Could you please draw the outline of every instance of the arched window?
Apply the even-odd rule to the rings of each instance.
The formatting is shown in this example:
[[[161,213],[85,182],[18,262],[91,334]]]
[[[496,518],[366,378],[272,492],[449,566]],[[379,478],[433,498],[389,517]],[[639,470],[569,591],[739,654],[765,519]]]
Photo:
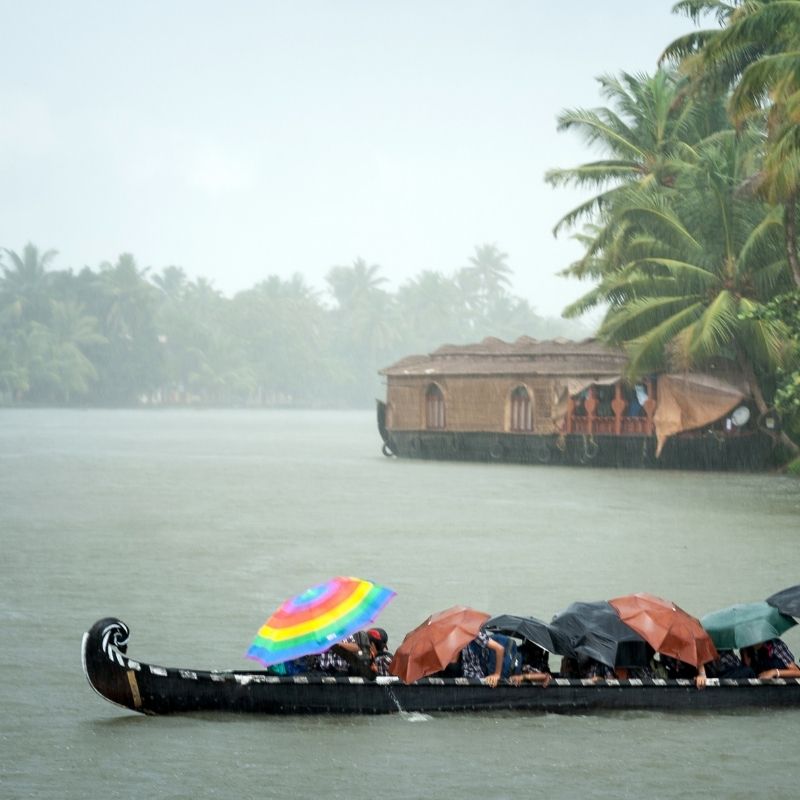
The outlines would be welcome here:
[[[511,397],[511,404],[510,427],[511,431],[532,431],[532,411],[530,397],[526,387],[519,386],[513,390]]]
[[[426,427],[430,429],[441,429],[445,428],[445,407],[444,396],[441,389],[435,384],[430,384],[427,389],[426,394]]]

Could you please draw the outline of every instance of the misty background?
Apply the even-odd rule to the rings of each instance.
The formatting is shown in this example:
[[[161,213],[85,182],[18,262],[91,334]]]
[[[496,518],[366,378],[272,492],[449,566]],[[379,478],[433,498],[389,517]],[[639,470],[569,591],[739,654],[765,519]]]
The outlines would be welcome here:
[[[556,115],[565,107],[601,105],[595,78],[604,73],[652,71],[664,44],[692,28],[690,20],[670,14],[672,2],[577,2],[561,8],[528,2],[444,2],[432,4],[308,3],[144,3],[126,7],[97,2],[0,4],[5,38],[0,73],[0,245],[5,269],[14,273],[35,247],[39,267],[19,275],[26,295],[61,302],[59,343],[5,336],[2,348],[27,348],[28,375],[5,371],[0,400],[49,403],[158,401],[295,405],[368,405],[380,391],[376,370],[403,355],[490,336],[588,336],[595,321],[566,322],[558,316],[586,287],[557,275],[581,253],[578,243],[551,235],[554,223],[581,199],[576,191],[545,186],[544,171],[585,162],[586,147],[576,136],[556,133]],[[23,300],[6,326],[35,322],[36,300]]]

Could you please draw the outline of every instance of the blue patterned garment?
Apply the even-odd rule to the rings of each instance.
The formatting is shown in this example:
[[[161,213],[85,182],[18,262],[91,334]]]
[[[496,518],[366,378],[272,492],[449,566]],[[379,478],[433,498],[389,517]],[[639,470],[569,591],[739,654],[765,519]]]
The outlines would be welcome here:
[[[481,630],[473,640],[461,651],[462,675],[467,678],[483,679],[486,677],[481,660],[481,656],[486,657],[488,649],[489,637],[485,631]]]
[[[337,674],[347,674],[349,671],[349,665],[346,659],[332,650],[327,650],[316,655],[316,660],[314,666],[315,669],[323,672]],[[350,636],[342,640],[343,643],[355,643],[354,637]]]

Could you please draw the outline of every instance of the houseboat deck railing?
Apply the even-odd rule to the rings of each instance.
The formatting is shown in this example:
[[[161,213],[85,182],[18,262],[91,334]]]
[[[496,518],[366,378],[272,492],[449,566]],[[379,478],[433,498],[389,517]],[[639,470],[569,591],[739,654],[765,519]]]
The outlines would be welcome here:
[[[640,415],[627,415],[631,403],[624,395],[622,382],[613,385],[614,397],[605,407],[601,407],[597,386],[591,385],[584,392],[585,398],[569,397],[565,422],[565,433],[583,434],[626,435],[652,436],[655,432],[654,415],[657,403],[656,396],[656,380],[646,380],[644,384],[648,398],[640,408]]]

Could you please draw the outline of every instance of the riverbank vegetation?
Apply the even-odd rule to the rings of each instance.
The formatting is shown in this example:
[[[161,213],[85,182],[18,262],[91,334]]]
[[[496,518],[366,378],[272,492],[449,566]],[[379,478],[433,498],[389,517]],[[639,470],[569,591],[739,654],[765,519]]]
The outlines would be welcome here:
[[[379,267],[358,259],[348,266],[335,266],[328,272],[325,293],[315,291],[300,274],[286,280],[272,274],[251,288],[227,298],[206,279],[189,280],[183,269],[171,265],[156,272],[141,268],[130,253],[94,269],[55,269],[57,254],[29,244],[19,251],[6,249],[0,257],[0,405],[196,405],[278,407],[367,407],[383,394],[377,371],[406,354],[429,351],[445,343],[468,343],[490,335],[512,340],[524,334],[541,338],[587,336],[591,332],[577,323],[538,316],[528,302],[511,293],[508,256],[493,244],[478,246],[465,265],[450,274],[426,270],[391,293]]]
[[[519,336],[580,338],[590,332],[575,321],[595,308],[603,314],[598,336],[629,351],[631,378],[655,371],[699,369],[713,359],[727,358],[742,370],[761,413],[775,407],[783,414],[783,445],[796,453],[800,429],[800,258],[798,247],[800,176],[800,0],[680,0],[672,10],[691,19],[698,29],[666,45],[654,74],[605,75],[599,79],[606,107],[564,110],[557,122],[562,130],[580,133],[596,157],[578,166],[552,169],[545,178],[555,187],[570,186],[587,190],[587,198],[555,224],[555,233],[572,232],[583,246],[582,255],[563,274],[590,283],[588,291],[565,311],[566,320],[543,320],[527,301],[511,294],[508,256],[493,244],[478,246],[465,265],[447,274],[430,269],[389,292],[379,267],[362,260],[329,269],[324,293],[313,289],[300,274],[287,279],[272,274],[251,288],[227,298],[203,277],[190,281],[182,268],[142,269],[129,253],[96,268],[55,268],[56,254],[29,244],[20,251],[6,249],[0,258],[0,404],[185,404],[364,408],[382,393],[376,371],[401,356],[493,336],[512,341]]]
[[[798,193],[800,189],[800,0],[682,0],[673,9],[701,25],[711,21],[711,27],[697,30],[667,45],[654,75],[605,76],[599,80],[607,107],[565,110],[558,121],[562,130],[576,130],[601,157],[575,167],[550,170],[547,178],[553,186],[572,185],[590,190],[590,197],[556,223],[556,233],[572,229],[583,245],[583,255],[563,273],[590,282],[593,287],[564,312],[572,318],[599,306],[605,313],[597,335],[629,351],[631,377],[662,370],[702,369],[712,359],[727,358],[742,370],[761,413],[774,405],[784,414],[783,444],[796,455],[800,421],[800,334],[797,311],[800,295],[800,255],[798,251]]]

